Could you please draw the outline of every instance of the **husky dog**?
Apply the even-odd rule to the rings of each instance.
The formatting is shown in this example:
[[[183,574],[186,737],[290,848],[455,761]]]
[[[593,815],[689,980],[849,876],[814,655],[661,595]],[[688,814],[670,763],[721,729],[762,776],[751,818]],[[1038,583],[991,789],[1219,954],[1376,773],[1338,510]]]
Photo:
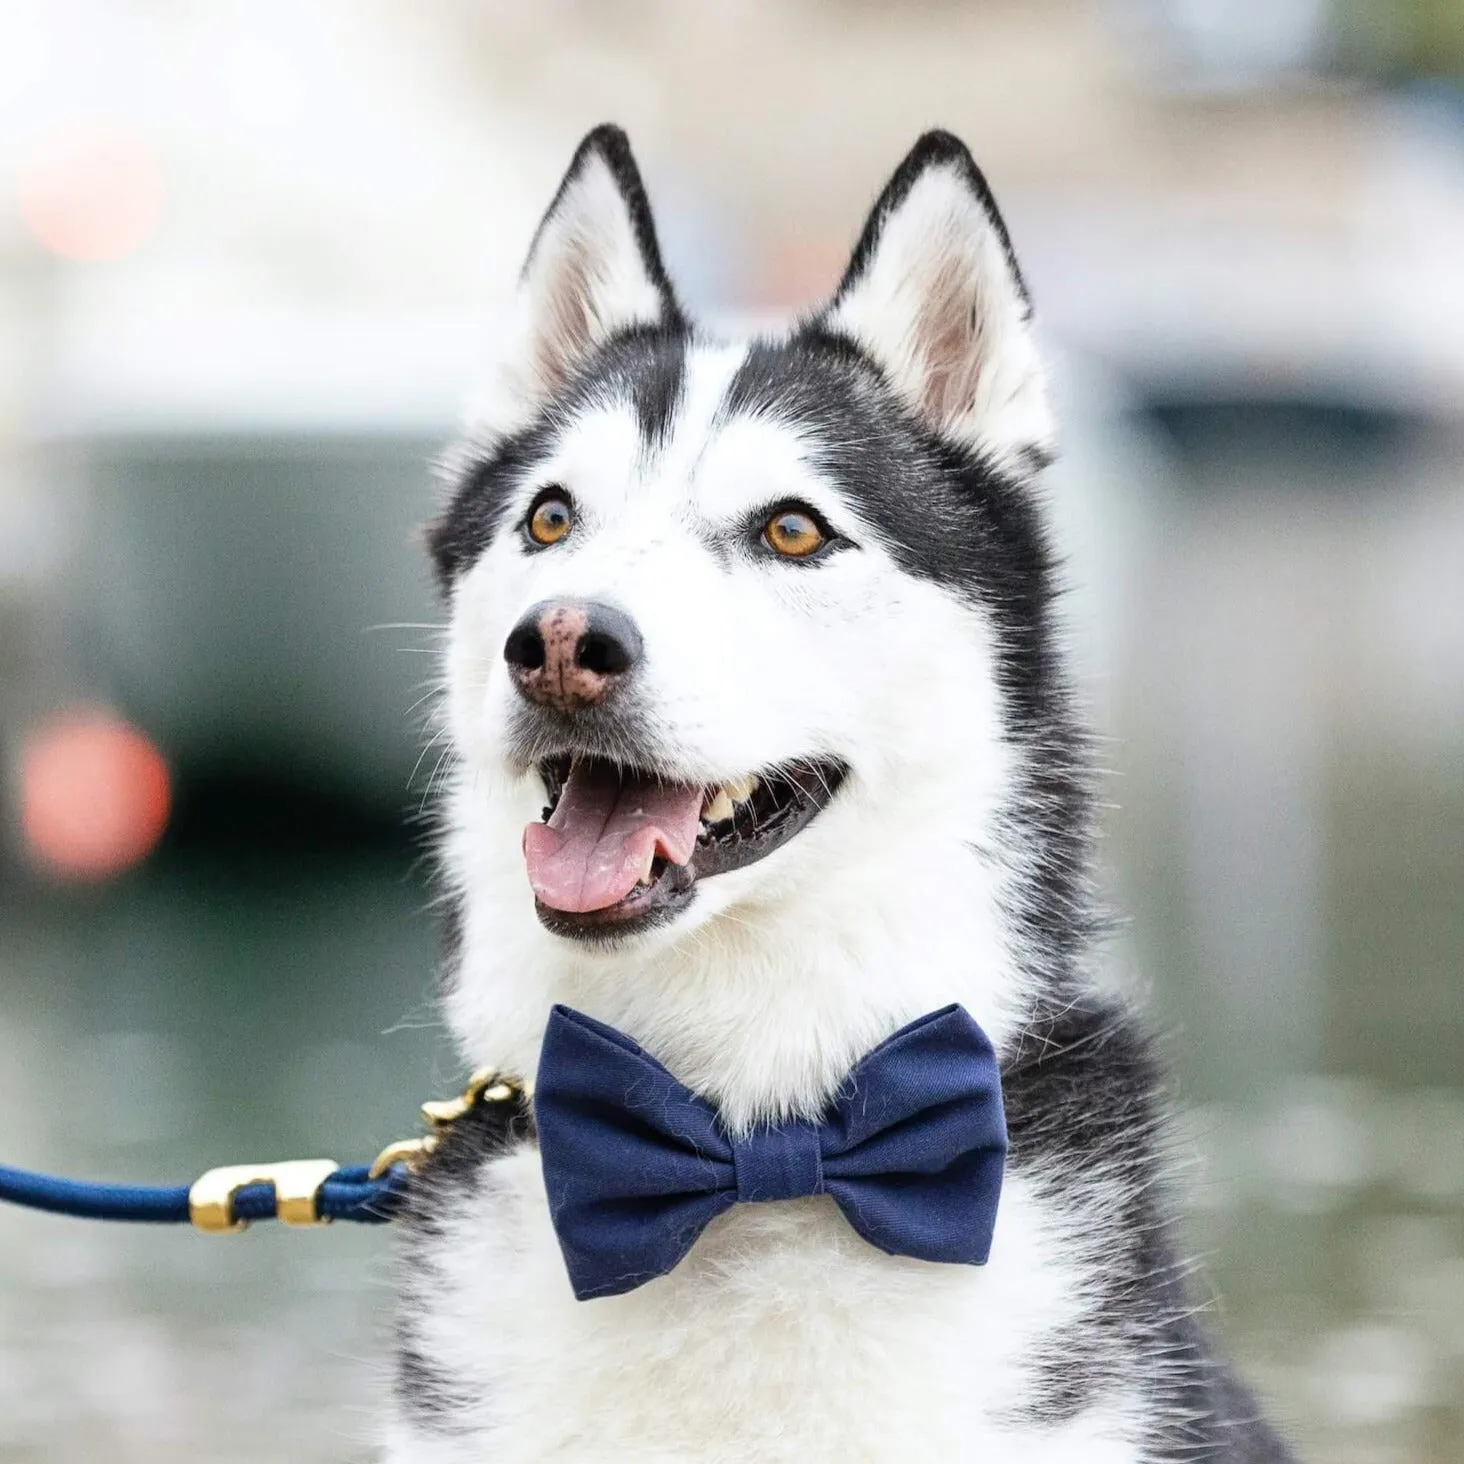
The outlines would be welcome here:
[[[500,371],[453,466],[453,493],[429,540],[449,609],[444,716],[453,759],[442,811],[440,862],[449,930],[445,1010],[468,1062],[532,1076],[553,1004],[564,1003],[626,1034],[717,1110],[729,1134],[820,1115],[862,1056],[919,1015],[959,1002],[989,1036],[1000,1061],[1011,1149],[988,1264],[971,1267],[887,1255],[855,1234],[827,1195],[728,1208],[672,1271],[620,1296],[575,1300],[549,1213],[531,1106],[484,1105],[453,1127],[415,1182],[404,1229],[392,1460],[399,1464],[511,1461],[1021,1461],[1025,1464],[1280,1464],[1289,1456],[1197,1322],[1166,1212],[1156,1067],[1140,1020],[1092,979],[1101,924],[1091,886],[1089,757],[1054,630],[1054,570],[1034,483],[1054,452],[1054,429],[1022,273],[984,178],[959,140],[938,131],[921,138],[878,199],[832,300],[782,333],[725,341],[690,323],[665,272],[643,186],[623,133],[603,126],[583,140],[531,246]]]

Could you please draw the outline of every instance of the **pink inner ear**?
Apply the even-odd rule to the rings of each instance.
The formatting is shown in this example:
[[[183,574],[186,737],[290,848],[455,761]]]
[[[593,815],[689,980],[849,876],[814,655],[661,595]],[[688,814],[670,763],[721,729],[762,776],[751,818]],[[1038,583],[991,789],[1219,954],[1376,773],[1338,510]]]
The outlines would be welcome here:
[[[590,289],[593,271],[587,250],[582,240],[574,239],[566,244],[560,258],[552,262],[552,278],[545,302],[543,328],[535,343],[535,365],[538,377],[547,392],[558,392],[567,385],[574,363],[583,359],[591,347]]]
[[[916,346],[925,368],[920,408],[929,419],[939,423],[952,421],[968,409],[976,398],[981,369],[981,307],[974,288],[972,261],[961,251],[945,262],[924,293],[916,334]]]

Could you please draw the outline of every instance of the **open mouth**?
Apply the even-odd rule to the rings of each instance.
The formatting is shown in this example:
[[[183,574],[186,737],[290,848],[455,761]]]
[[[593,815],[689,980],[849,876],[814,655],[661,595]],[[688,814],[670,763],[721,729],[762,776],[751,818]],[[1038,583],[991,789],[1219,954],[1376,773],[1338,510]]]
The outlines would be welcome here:
[[[590,938],[622,937],[670,918],[691,902],[697,881],[756,863],[793,838],[829,803],[848,770],[840,763],[823,760],[797,761],[715,786],[669,783],[648,772],[594,757],[565,755],[539,765],[548,800],[543,821],[526,827],[524,855],[540,921],[555,933]]]

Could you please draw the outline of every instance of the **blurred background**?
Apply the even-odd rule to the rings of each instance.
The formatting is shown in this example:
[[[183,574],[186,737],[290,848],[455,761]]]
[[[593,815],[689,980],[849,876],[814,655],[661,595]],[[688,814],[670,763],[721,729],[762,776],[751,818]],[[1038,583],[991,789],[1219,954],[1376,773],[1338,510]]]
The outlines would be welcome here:
[[[1130,922],[1113,948],[1117,975],[1147,993],[1175,1061],[1190,1242],[1220,1294],[1216,1325],[1308,1459],[1336,1464],[1456,1464],[1464,1454],[1464,149],[1462,0],[717,0],[713,3],[54,0],[0,9],[0,1158],[88,1176],[176,1182],[220,1161],[326,1153],[351,1162],[416,1129],[415,1102],[461,1082],[431,1005],[435,943],[415,824],[436,763],[424,736],[439,615],[414,531],[433,509],[428,460],[447,438],[536,221],[581,133],[607,117],[632,131],[685,298],[709,316],[796,309],[831,289],[869,201],[919,131],[937,123],[962,133],[991,177],[1028,270],[1059,382],[1067,451],[1052,477],[1085,692],[1105,737],[1105,877]],[[231,1240],[86,1225],[0,1212],[0,1461],[245,1461],[288,1439],[292,1461],[366,1459],[389,1325],[388,1238],[337,1229]]]

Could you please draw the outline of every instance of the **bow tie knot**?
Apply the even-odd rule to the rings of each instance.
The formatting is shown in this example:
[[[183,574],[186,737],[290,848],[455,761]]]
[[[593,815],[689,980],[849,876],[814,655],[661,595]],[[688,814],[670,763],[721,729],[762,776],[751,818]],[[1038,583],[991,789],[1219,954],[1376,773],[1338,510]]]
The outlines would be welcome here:
[[[745,1136],[730,1141],[738,1202],[765,1202],[800,1198],[824,1192],[821,1136],[817,1127],[805,1121],[793,1121],[781,1126],[760,1128]]]
[[[675,1269],[713,1218],[737,1203],[772,1202],[828,1193],[859,1236],[884,1252],[938,1262],[984,1264],[996,1218],[1007,1142],[998,1065],[988,1038],[964,1010],[954,1005],[910,1023],[856,1064],[820,1121],[794,1120],[731,1136],[713,1106],[687,1088],[630,1038],[584,1015],[556,1005],[546,1028],[534,1099],[549,1210],[576,1296],[582,1299],[625,1292]]]

